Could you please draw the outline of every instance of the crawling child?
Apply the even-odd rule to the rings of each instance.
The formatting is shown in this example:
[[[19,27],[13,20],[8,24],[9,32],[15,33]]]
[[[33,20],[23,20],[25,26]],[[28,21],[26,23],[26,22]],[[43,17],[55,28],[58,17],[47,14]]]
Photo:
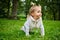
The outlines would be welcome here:
[[[32,6],[29,11],[29,15],[27,17],[26,23],[25,21],[23,28],[22,26],[21,30],[23,30],[25,32],[26,36],[29,36],[29,31],[34,28],[40,28],[41,32],[41,36],[44,36],[45,35],[44,31],[44,27],[42,22],[42,18],[41,7],[40,5],[36,6],[38,5],[32,5]]]

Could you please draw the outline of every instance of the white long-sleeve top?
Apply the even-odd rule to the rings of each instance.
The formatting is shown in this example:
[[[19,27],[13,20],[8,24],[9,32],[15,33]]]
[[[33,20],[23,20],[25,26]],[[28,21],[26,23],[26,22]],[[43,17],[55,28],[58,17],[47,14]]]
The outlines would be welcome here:
[[[30,28],[37,27],[35,28],[43,27],[43,24],[41,16],[38,20],[36,20],[31,16],[30,15],[27,19],[27,20],[24,25],[25,26]]]
[[[31,16],[30,15],[27,19],[26,23],[25,21],[23,28],[22,26],[22,30],[27,34],[25,35],[29,35],[29,31],[31,30],[28,29],[31,29],[35,27],[36,28],[40,28],[41,30],[41,35],[44,36],[45,35],[44,31],[44,27],[42,22],[42,18],[41,17],[37,20],[36,20]]]

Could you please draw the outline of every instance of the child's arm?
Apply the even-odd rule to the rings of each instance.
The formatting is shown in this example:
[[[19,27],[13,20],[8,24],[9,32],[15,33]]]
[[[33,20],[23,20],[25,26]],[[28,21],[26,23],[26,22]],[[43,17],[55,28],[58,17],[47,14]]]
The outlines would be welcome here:
[[[41,32],[41,36],[44,36],[45,35],[44,30],[43,22],[42,21],[42,16],[40,19],[40,26]]]

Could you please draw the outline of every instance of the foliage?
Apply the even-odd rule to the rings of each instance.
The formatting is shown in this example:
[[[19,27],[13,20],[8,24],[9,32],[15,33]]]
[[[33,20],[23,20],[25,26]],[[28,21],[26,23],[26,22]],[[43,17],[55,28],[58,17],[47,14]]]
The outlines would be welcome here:
[[[8,7],[8,1],[6,0],[0,0],[0,6],[1,4],[0,9],[0,16],[6,16],[7,15]]]
[[[10,0],[6,1],[8,0],[0,0],[0,6],[1,4],[0,10],[1,14],[0,12],[0,17],[2,13],[3,16],[7,15],[8,16],[12,16],[12,18],[16,18],[17,20],[17,15],[22,14],[20,13],[24,13],[24,14],[26,17],[29,12],[29,8],[32,6],[30,5],[32,1],[33,2],[37,4],[38,6],[39,4],[43,7],[42,8],[43,19],[48,20],[60,20],[60,7],[59,9],[60,5],[60,0],[22,0],[24,1],[20,0],[12,0],[14,1]],[[14,5],[13,6],[13,4],[14,4]]]

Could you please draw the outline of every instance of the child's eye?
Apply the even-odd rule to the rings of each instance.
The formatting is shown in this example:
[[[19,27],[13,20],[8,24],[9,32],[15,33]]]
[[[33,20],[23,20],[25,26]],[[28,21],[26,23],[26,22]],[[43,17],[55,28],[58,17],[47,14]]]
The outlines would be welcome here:
[[[37,12],[40,13],[40,11]]]

